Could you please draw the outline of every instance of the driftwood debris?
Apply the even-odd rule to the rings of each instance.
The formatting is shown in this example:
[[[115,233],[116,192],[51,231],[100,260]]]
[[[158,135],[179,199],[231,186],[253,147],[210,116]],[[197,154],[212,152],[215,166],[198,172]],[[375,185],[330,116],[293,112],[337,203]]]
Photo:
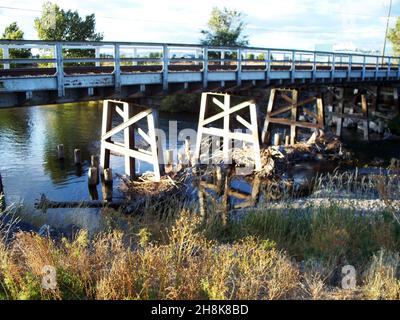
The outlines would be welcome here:
[[[55,201],[49,200],[43,193],[38,201],[35,204],[35,208],[45,211],[48,209],[59,208],[109,208],[118,209],[127,204],[123,201],[118,202],[112,201],[114,202],[104,202],[99,200],[89,201]]]

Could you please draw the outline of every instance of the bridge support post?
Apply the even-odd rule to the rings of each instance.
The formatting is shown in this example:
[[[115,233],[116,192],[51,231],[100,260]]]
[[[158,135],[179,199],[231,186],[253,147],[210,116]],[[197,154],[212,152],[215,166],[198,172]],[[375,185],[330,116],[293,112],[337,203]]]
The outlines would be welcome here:
[[[363,123],[364,140],[368,141],[369,139],[369,129],[368,110],[368,106],[366,96],[364,93],[361,97],[362,109],[362,113],[364,118]]]
[[[343,114],[344,110],[344,88],[338,88],[338,92],[339,92],[337,96],[338,102],[338,113]],[[337,117],[337,121],[336,134],[337,136],[341,137],[343,121],[343,118],[341,117]]]
[[[292,102],[293,104],[291,110],[291,119],[292,121],[290,135],[290,144],[293,145],[295,144],[296,140],[296,124],[295,124],[297,120],[297,105],[296,107],[298,100],[298,91],[296,90],[292,90]]]
[[[267,112],[262,133],[262,142],[269,144],[270,140],[269,127],[270,123],[281,125],[290,126],[290,144],[293,145],[296,143],[296,133],[297,127],[312,129],[324,129],[324,114],[323,99],[320,97],[311,97],[303,101],[298,102],[299,91],[295,89],[272,89],[267,109]],[[314,119],[314,122],[298,121],[298,108],[312,103],[313,101],[315,104],[315,112],[303,107],[303,112],[308,116]],[[291,105],[274,110],[273,110],[278,96]],[[284,114],[290,112],[290,118],[277,118],[275,116]],[[292,93],[290,98],[286,93]]]
[[[160,172],[158,156],[156,134],[153,114],[150,108],[145,109],[139,106],[136,108],[143,110],[133,115],[133,109],[135,106],[127,102],[111,100],[104,100],[101,146],[101,165],[103,169],[109,169],[110,159],[110,152],[112,151],[125,157],[125,171],[126,175],[133,177],[135,173],[135,159],[147,162],[153,165],[154,178],[155,182],[160,180]],[[149,151],[136,148],[134,140],[134,125],[145,117],[147,119],[148,131],[147,133],[139,127],[137,132],[150,147]],[[116,111],[123,119],[124,122],[113,128],[111,122],[113,111]],[[111,141],[112,136],[124,130],[124,144]],[[121,104],[124,109],[121,109]]]
[[[255,170],[261,170],[261,162],[260,147],[258,135],[257,112],[255,103],[252,101],[247,101],[231,107],[231,96],[227,94],[202,93],[198,130],[196,144],[196,150],[194,156],[196,162],[200,161],[201,150],[203,139],[203,135],[206,135],[207,137],[214,136],[223,138],[223,162],[230,165],[232,148],[232,140],[236,140],[253,144],[253,149]],[[233,132],[230,129],[230,118],[234,113],[249,107],[250,123],[239,115],[235,116],[236,120],[244,126],[251,133]],[[205,119],[206,110],[209,105],[208,97],[212,98],[212,102],[223,111]],[[207,127],[212,123],[223,118],[223,128]],[[206,146],[208,153],[209,145]]]
[[[135,146],[135,134],[134,127],[130,126],[125,129],[124,130],[124,136],[125,148],[128,149],[133,149]],[[134,177],[135,173],[135,159],[131,157],[127,154],[125,154],[125,171],[128,176],[133,177]],[[123,108],[123,112],[124,116],[123,118],[124,122],[126,122],[133,116],[133,112],[132,107],[129,103],[124,103]]]

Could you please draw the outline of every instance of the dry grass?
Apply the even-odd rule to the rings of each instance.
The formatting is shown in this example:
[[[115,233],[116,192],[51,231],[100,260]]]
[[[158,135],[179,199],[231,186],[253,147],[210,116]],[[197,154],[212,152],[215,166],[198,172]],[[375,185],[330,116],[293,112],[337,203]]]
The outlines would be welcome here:
[[[200,216],[184,209],[171,227],[164,229],[165,241],[152,241],[152,236],[148,229],[141,229],[134,241],[128,241],[121,232],[115,231],[90,238],[86,231],[81,231],[71,240],[64,239],[57,243],[52,240],[33,233],[18,233],[10,242],[0,241],[0,296],[4,299],[349,299],[360,298],[383,299],[398,299],[400,292],[398,276],[399,254],[381,250],[372,258],[366,268],[359,271],[358,287],[353,290],[344,290],[334,281],[338,263],[335,259],[326,259],[309,258],[300,262],[295,261],[273,241],[254,236],[248,235],[242,230],[239,239],[223,243],[207,238]],[[57,271],[57,289],[48,291],[42,289],[41,283],[44,266],[54,266]],[[323,245],[328,241],[315,239]],[[324,247],[320,250],[331,250]]]
[[[215,207],[208,207],[206,217],[200,217],[197,206],[184,205],[177,200],[170,199],[157,209],[154,205],[148,205],[142,215],[133,219],[135,237],[117,230],[93,236],[82,230],[72,239],[53,240],[34,233],[19,232],[10,237],[13,219],[0,217],[0,299],[400,299],[399,264],[400,226],[390,209],[371,215],[357,214],[350,209],[344,210],[337,206],[323,208],[283,209],[271,209],[264,203],[249,211],[240,219],[231,219],[224,225],[220,214]],[[356,194],[362,198],[368,194],[384,197],[389,201],[398,194],[397,176],[388,177],[389,184],[373,177],[359,178],[356,173],[351,176],[339,174],[329,177],[320,177],[316,182],[316,189],[332,194],[337,193],[345,197],[347,193]],[[357,287],[350,289],[341,289],[341,267],[351,264],[356,267]],[[57,272],[57,289],[48,291],[41,287],[44,266],[53,266]],[[350,178],[354,183],[347,183]]]
[[[288,298],[293,295],[297,288],[299,277],[299,271],[286,256],[267,243],[250,237],[231,244],[221,245],[216,242],[207,240],[203,234],[197,230],[201,221],[189,212],[182,212],[181,216],[168,232],[168,242],[164,244],[149,243],[146,231],[141,233],[137,243],[129,246],[124,240],[123,235],[117,231],[101,235],[89,240],[86,232],[81,230],[71,242],[65,239],[60,243],[55,243],[51,240],[32,233],[18,233],[7,249],[3,242],[0,248],[2,293],[4,298],[13,299],[34,299],[38,298],[67,299],[248,299],[273,299]],[[54,266],[57,271],[57,290],[49,291],[42,290],[40,284],[44,266]]]

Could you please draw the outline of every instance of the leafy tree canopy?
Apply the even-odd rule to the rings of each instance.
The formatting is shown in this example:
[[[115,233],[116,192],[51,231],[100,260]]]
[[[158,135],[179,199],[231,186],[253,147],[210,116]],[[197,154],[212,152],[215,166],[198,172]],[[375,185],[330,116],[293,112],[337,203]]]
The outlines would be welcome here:
[[[12,23],[6,27],[1,37],[1,39],[10,40],[23,40],[24,38],[24,33],[19,27],[16,22]],[[9,58],[12,59],[21,59],[28,58],[32,55],[29,49],[10,49],[9,52]],[[0,48],[0,57],[2,57],[2,51]]]
[[[249,44],[247,36],[243,34],[245,26],[243,13],[225,8],[221,10],[215,6],[211,11],[211,15],[207,23],[208,29],[206,30],[200,30],[204,37],[201,41],[202,45],[223,46],[245,46]]]
[[[17,22],[14,22],[12,23],[6,27],[2,35],[1,39],[14,40],[22,40],[24,37],[24,32],[18,27]]]
[[[392,42],[395,55],[400,55],[400,16],[397,20],[395,27],[390,29],[388,33],[388,39]]]
[[[88,15],[83,19],[77,11],[70,10],[66,11],[62,9],[56,4],[48,2],[43,5],[41,17],[35,18],[34,25],[38,33],[38,37],[43,40],[50,40],[57,41],[61,40],[66,41],[100,41],[104,38],[102,33],[96,33],[95,28],[95,14]]]

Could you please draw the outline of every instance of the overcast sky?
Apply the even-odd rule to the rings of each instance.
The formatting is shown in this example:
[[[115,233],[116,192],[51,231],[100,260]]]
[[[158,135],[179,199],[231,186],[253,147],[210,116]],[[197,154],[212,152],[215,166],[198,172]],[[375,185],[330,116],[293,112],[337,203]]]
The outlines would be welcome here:
[[[390,0],[281,0],[277,1],[263,0],[233,0],[219,1],[203,0],[199,1],[165,0],[140,1],[136,0],[58,0],[53,1],[65,9],[78,10],[81,15],[96,13],[97,31],[104,33],[104,40],[127,41],[197,43],[201,37],[200,30],[205,28],[212,6],[236,9],[245,13],[246,31],[252,46],[279,48],[314,49],[316,44],[329,44],[341,47],[371,50],[382,50],[389,4]],[[39,16],[43,1],[24,0],[0,1],[0,30],[13,21],[17,21],[25,33],[25,39],[38,39],[33,26],[34,17]],[[396,17],[400,15],[400,0],[393,0],[391,27],[396,23]],[[389,45],[388,54],[392,50]]]

